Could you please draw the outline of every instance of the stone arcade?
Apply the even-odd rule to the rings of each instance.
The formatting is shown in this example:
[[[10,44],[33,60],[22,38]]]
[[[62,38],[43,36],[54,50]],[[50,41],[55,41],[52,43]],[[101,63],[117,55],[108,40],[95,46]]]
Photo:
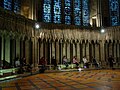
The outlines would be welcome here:
[[[119,42],[120,36],[119,37],[120,31],[120,27],[118,26],[104,28],[105,32],[103,33],[100,32],[101,28],[93,27],[94,28],[83,27],[79,27],[71,25],[59,25],[51,24],[39,23],[40,25],[40,29],[35,30],[34,25],[36,22],[25,18],[25,17],[17,15],[17,17],[14,13],[6,12],[2,9],[0,9],[0,14],[1,12],[0,19],[0,52],[0,56],[1,60],[5,60],[6,61],[12,65],[14,64],[14,58],[18,56],[21,58],[26,56],[27,62],[28,63],[33,63],[35,68],[36,66],[37,68],[38,61],[43,55],[47,60],[49,66],[51,63],[51,57],[54,55],[56,59],[58,64],[62,64],[62,58],[65,54],[69,60],[70,61],[72,60],[73,56],[77,56],[78,60],[81,61],[83,56],[87,56],[88,60],[91,61],[91,57],[93,56],[94,57],[100,62],[102,66],[105,66],[107,62],[107,59],[109,55],[113,55],[116,61],[119,62],[120,54],[120,40]]]

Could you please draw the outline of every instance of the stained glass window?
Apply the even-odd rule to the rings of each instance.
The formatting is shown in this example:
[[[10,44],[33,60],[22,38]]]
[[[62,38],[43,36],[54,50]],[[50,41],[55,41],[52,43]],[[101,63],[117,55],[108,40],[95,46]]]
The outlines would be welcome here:
[[[81,0],[74,0],[74,24],[77,25],[81,25]]]
[[[89,26],[89,14],[90,16],[89,8],[89,0],[82,0],[82,16],[83,22],[83,26]]]
[[[112,26],[120,25],[119,24],[120,22],[119,21],[120,17],[119,19],[120,12],[119,14],[119,0],[109,0],[109,4],[110,14],[110,21]]]
[[[14,3],[14,11],[15,13],[19,13],[20,11],[20,0],[15,0]]]
[[[11,10],[12,10],[12,0],[4,0],[4,9]]]
[[[51,0],[44,0],[43,7],[43,21],[46,22],[51,22]]]
[[[61,23],[61,0],[54,0],[54,18],[53,16],[54,20],[53,22],[56,23]]]
[[[65,3],[64,7],[65,6],[64,8],[65,18],[65,24],[71,24],[71,0],[66,0],[64,1]]]

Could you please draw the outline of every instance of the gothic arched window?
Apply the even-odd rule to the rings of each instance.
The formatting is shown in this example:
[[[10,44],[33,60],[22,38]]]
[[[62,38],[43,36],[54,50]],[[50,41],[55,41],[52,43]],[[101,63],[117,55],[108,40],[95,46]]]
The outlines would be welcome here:
[[[74,0],[74,24],[77,25],[81,25],[81,0]]]
[[[89,26],[89,14],[90,16],[89,8],[89,0],[82,0],[82,16],[83,22],[83,26]]]
[[[65,7],[64,8],[65,20],[65,24],[66,24],[70,25],[71,23],[71,0],[65,0],[64,3],[65,1],[64,5]]]
[[[54,15],[53,19],[54,17],[53,22],[56,23],[61,23],[61,0],[54,0]]]
[[[4,0],[3,5],[4,9],[6,9],[12,11],[16,13],[19,13],[20,11],[20,0]]]
[[[12,0],[4,0],[3,4],[4,8],[4,9],[11,10],[12,10]]]
[[[119,24],[120,22],[119,21],[120,17],[119,19],[120,12],[119,14],[119,0],[109,0],[109,4],[110,16],[110,21],[112,26],[120,25]]]
[[[51,0],[44,0],[43,7],[43,22],[51,22]]]

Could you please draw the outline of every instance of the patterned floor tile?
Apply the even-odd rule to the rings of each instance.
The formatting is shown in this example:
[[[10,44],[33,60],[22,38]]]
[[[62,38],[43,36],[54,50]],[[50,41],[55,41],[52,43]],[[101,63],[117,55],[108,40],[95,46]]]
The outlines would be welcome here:
[[[22,78],[23,79],[16,80],[16,79],[12,81],[8,81],[6,82],[0,83],[0,88],[1,86],[2,90],[120,90],[120,70],[92,70],[90,71],[85,71],[77,72],[79,71],[69,72],[64,72],[48,73],[38,74]]]
[[[88,86],[79,84],[75,85],[72,86],[79,89],[88,88]]]
[[[3,88],[0,90],[17,90],[17,88],[15,87],[11,87],[7,88]]]

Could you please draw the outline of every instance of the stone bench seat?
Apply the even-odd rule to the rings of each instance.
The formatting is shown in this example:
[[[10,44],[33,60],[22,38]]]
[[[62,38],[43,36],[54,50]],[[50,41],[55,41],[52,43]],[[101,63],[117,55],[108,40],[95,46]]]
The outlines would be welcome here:
[[[18,68],[11,68],[9,69],[1,69],[0,72],[0,77],[4,77],[9,76],[16,73],[18,70]]]
[[[59,71],[59,69],[66,69],[66,67],[64,64],[58,64],[57,66]],[[67,68],[70,69],[76,68],[76,64],[68,64],[68,67]],[[46,65],[46,69],[48,70],[52,70],[54,67],[54,65]],[[38,65],[38,68],[41,68],[42,66],[43,65]],[[83,67],[83,65],[81,64],[79,64],[79,67]]]

